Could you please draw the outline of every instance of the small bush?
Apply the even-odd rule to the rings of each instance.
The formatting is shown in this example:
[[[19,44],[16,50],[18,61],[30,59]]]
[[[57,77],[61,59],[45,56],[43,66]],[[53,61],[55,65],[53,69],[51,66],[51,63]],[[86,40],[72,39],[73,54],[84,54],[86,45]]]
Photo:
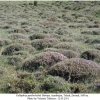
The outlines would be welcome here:
[[[13,65],[18,65],[16,66],[21,65],[22,60],[23,60],[21,56],[13,55],[15,56],[12,56],[8,57],[8,64]]]
[[[100,50],[100,44],[94,44],[93,47],[98,50]]]
[[[46,75],[45,75],[44,71],[37,71],[33,73],[33,74],[37,81],[42,82],[45,78]]]
[[[12,43],[13,42],[9,39],[0,39],[0,46],[2,46],[7,45]]]
[[[7,24],[6,24],[2,26],[2,29],[7,29],[11,28],[11,26]]]
[[[23,79],[30,78],[31,78],[31,73],[25,72],[21,71],[23,72],[18,72],[17,74],[17,78]]]
[[[36,85],[36,83],[31,79],[26,78],[24,79],[14,79],[14,80],[9,82],[9,85],[6,86],[6,89],[8,93],[30,93],[32,89],[34,89]]]
[[[72,82],[81,81],[79,82],[83,81],[82,82],[88,81],[88,82],[92,80],[95,80],[93,79],[98,77],[98,74],[100,70],[100,66],[93,62],[89,60],[87,60],[80,58],[72,58],[70,59],[69,59],[59,62],[51,67],[49,71],[48,72],[50,75],[63,77],[64,78],[69,81]]]
[[[62,54],[68,58],[78,58],[79,56],[80,55],[76,52],[71,50],[60,49],[52,48],[47,48],[43,50],[45,51],[58,52]]]
[[[2,55],[12,55],[13,52],[17,51],[24,50],[24,46],[20,44],[16,43],[15,44],[11,44],[9,45],[3,50]]]
[[[100,35],[100,30],[95,29],[93,30],[82,31],[81,34],[90,35]]]
[[[25,60],[22,65],[22,69],[26,70],[33,71],[37,69],[41,66],[42,66],[46,68],[48,68],[56,63],[65,59],[66,59],[68,58],[64,56],[64,55],[57,52],[44,52],[37,54],[33,57]]]
[[[8,33],[25,33],[26,31],[25,32],[24,28],[10,28],[8,31]]]
[[[100,38],[99,37],[97,38],[91,39],[91,38],[86,40],[85,43],[88,43],[93,45],[94,44],[99,44],[100,42]]]
[[[100,26],[99,24],[95,24],[91,25],[88,25],[88,28],[99,28]]]
[[[16,39],[11,41],[13,41],[13,43],[19,43],[25,45],[29,45],[30,43],[31,42],[27,39]]]
[[[31,42],[31,45],[37,49],[40,50],[46,48],[50,48],[51,47],[59,41],[55,38],[45,38],[43,39],[36,39]]]
[[[21,21],[23,22],[20,22],[21,26],[26,25],[30,25],[29,22],[25,21]]]
[[[69,25],[69,28],[73,28],[73,29],[77,28],[81,28],[86,27],[84,25],[80,24],[77,24],[73,25]]]
[[[70,37],[66,38],[66,36],[63,36],[58,39],[62,42],[74,42],[74,41],[73,37]]]
[[[50,76],[44,80],[40,87],[42,91],[49,92],[49,93],[53,93],[57,92],[55,93],[59,92],[59,93],[63,92],[67,90],[67,84],[65,80],[64,79],[57,76],[53,77],[54,76]]]
[[[11,39],[11,40],[22,39],[28,39],[25,35],[21,34],[17,33],[19,34],[12,34],[7,37]]]
[[[18,20],[12,19],[13,20],[8,20],[7,23],[11,25],[11,24],[14,25],[14,24],[17,25],[18,24]]]
[[[62,49],[58,51],[63,54],[65,56],[69,58],[78,58],[79,56],[80,55],[76,52],[71,50],[65,50]]]
[[[84,48],[79,45],[79,44],[71,42],[62,42],[58,43],[52,47],[59,49],[65,49],[74,51],[81,52],[81,50]]]
[[[60,50],[56,48],[45,48],[44,51],[47,52],[47,51],[54,52],[58,52]]]
[[[91,40],[91,44],[93,44],[100,43],[100,38],[96,39],[95,38],[92,42]]]
[[[69,89],[70,87],[70,93],[84,93],[85,89],[86,91],[86,86],[84,84],[72,83],[74,84],[70,84]]]
[[[88,89],[90,93],[100,93],[100,78],[96,80],[95,79],[95,83],[94,81],[93,83],[89,85]]]
[[[39,39],[43,39],[48,37],[48,35],[41,33],[36,33],[30,36],[29,37],[30,40]]]
[[[99,50],[91,49],[90,50],[84,51],[81,55],[81,57],[88,60],[92,60],[95,61],[100,62],[100,51]]]
[[[95,16],[100,18],[100,10],[96,10],[94,13]]]
[[[26,44],[28,45],[24,45],[26,51],[30,52],[28,53],[33,53],[36,49],[30,45]]]
[[[6,69],[0,66],[0,75],[4,74],[5,70]]]
[[[69,32],[65,29],[59,28],[55,33],[59,35],[69,34],[67,33]]]
[[[25,51],[16,51],[12,54],[14,55],[18,55],[25,58],[28,56],[29,56],[29,52]]]

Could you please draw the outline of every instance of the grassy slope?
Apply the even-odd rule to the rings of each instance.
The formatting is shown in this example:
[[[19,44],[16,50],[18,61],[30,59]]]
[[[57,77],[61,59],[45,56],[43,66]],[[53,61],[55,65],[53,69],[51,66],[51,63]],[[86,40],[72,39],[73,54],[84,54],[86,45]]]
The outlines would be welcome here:
[[[97,4],[89,2],[80,2],[80,3],[77,7],[77,1],[76,3],[72,2],[68,2],[62,3],[60,6],[59,2],[38,2],[38,6],[36,7],[30,4],[29,6],[29,2],[0,2],[0,23],[2,23],[4,24],[0,24],[0,27],[7,24],[9,27],[9,25],[13,28],[21,28],[21,22],[27,22],[31,25],[26,25],[27,28],[31,28],[30,27],[34,29],[34,31],[32,32],[26,33],[28,32],[22,33],[27,36],[28,36],[33,33],[43,33],[45,29],[51,37],[54,37],[55,33],[55,31],[59,28],[65,27],[64,28],[71,34],[65,34],[61,36],[59,40],[63,38],[65,38],[66,41],[71,38],[73,41],[73,42],[82,47],[81,52],[81,53],[86,50],[94,48],[93,46],[87,43],[84,43],[84,40],[77,40],[77,38],[84,37],[85,35],[82,35],[81,32],[87,29],[87,25],[92,25],[96,21],[100,24],[100,18],[99,20],[100,15],[98,14],[97,18],[94,13],[99,10],[100,10],[98,3]],[[5,70],[4,75],[0,74],[0,88],[5,87],[8,81],[14,79],[16,79],[17,73],[21,73],[20,72],[20,69],[19,72],[18,72],[15,70],[17,65],[12,65],[8,64],[8,56],[1,55],[0,58],[0,66],[6,69]],[[47,28],[42,27],[42,24],[39,23],[44,23],[51,18],[55,18],[53,19],[61,20],[59,22],[55,21],[57,24],[54,29],[54,30]],[[10,30],[8,29],[6,29],[0,28],[0,37],[1,39],[5,39],[11,34],[7,32]],[[100,38],[100,35],[87,35],[85,36],[90,38],[92,39],[99,38]],[[85,25],[81,28],[70,28],[69,25]],[[71,21],[67,22],[65,22],[62,18],[63,14],[65,17],[72,18]],[[72,14],[80,15],[83,17],[79,17],[75,20],[77,21],[72,21],[76,19],[72,16]],[[0,53],[2,52],[7,45],[3,45],[5,46],[0,46]],[[10,21],[17,21],[17,24],[8,24],[6,23]],[[78,21],[81,21],[85,19],[88,22],[86,23],[78,23]],[[93,20],[91,21],[87,19],[87,16],[92,17]],[[39,52],[37,51],[34,51],[34,53],[30,53],[30,56],[34,56],[32,55]],[[89,8],[89,12],[87,14],[86,10],[88,10]],[[26,40],[29,42],[30,44],[30,40]],[[2,93],[3,91],[1,90],[0,92]],[[22,72],[24,73],[25,72],[21,71]],[[93,6],[91,5],[94,4]],[[53,21],[52,22],[54,25]],[[86,12],[86,16],[85,14]],[[43,24],[45,25],[47,24]],[[90,28],[89,30],[91,30]],[[42,51],[38,51],[40,52]],[[91,92],[90,90],[89,92]],[[81,8],[82,7],[84,8]],[[42,15],[39,15],[40,14]]]

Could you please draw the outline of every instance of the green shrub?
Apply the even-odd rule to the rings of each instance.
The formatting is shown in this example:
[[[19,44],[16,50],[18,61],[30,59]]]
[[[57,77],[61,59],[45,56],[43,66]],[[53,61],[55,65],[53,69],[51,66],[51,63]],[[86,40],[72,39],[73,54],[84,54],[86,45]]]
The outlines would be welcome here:
[[[69,24],[69,28],[74,28],[72,29],[79,28],[84,28],[85,26],[81,24],[77,24],[73,25],[74,24],[70,25]]]
[[[33,78],[31,77],[32,75],[33,74],[23,71],[25,72],[21,71],[23,72],[18,72],[17,74],[17,78],[24,79],[29,78]]]
[[[100,30],[96,29],[93,30],[92,28],[92,30],[82,31],[81,34],[90,35],[100,35]]]
[[[14,55],[18,55],[24,58],[28,57],[29,56],[29,52],[25,51],[16,51],[12,54]]]
[[[94,44],[93,47],[98,50],[100,50],[100,44]]]
[[[85,43],[88,43],[92,45],[95,44],[99,44],[100,42],[100,38],[99,37],[92,39],[90,38],[85,41]]]
[[[12,20],[8,20],[7,23],[11,25],[11,24],[14,25],[14,24],[17,25],[18,24],[18,20],[14,19],[10,19]]]
[[[46,71],[44,71],[44,68],[43,70],[39,70],[33,73],[34,76],[36,80],[40,82],[41,83],[46,77]]]
[[[70,93],[84,93],[85,90],[85,93],[87,88],[85,84],[82,84],[74,83],[69,85],[70,91]]]
[[[88,82],[97,78],[98,78],[98,74],[100,71],[100,66],[96,64],[96,63],[89,60],[87,60],[80,58],[70,58],[72,59],[67,59],[63,61],[59,62],[51,67],[49,71],[48,72],[50,75],[63,77],[64,78],[69,81],[72,82],[81,81],[79,82],[83,81],[82,82],[88,81]]]
[[[69,32],[65,29],[61,28],[59,28],[55,33],[59,35],[69,34],[67,33]]]
[[[92,93],[100,93],[100,78],[96,80],[94,81],[96,82],[92,82],[88,87],[89,92]]]
[[[26,51],[30,52],[28,53],[32,53],[37,50],[33,47],[32,46],[32,45],[27,44],[25,45],[24,46]]]
[[[46,51],[54,52],[58,52],[60,50],[56,48],[46,48],[42,51],[48,52]]]
[[[17,55],[13,55],[13,56],[8,57],[8,64],[13,65],[18,65],[16,66],[21,65],[22,61],[23,61],[22,57]]]
[[[80,55],[76,52],[71,50],[64,50],[62,49],[58,51],[68,58],[78,58],[79,56]]]
[[[54,76],[49,76],[49,77],[45,79],[42,83],[40,87],[42,91],[48,92],[51,93],[55,93],[59,92],[59,93],[63,92],[67,90],[67,83],[64,79],[57,76],[53,77]]]
[[[14,28],[16,27],[8,29],[8,33],[14,33],[12,34],[17,33],[23,33],[24,34],[26,32],[24,28],[19,28],[21,27],[16,28],[18,27]]]
[[[6,92],[9,93],[31,93],[31,90],[35,88],[36,84],[32,79],[31,79],[25,78],[27,79],[15,79],[9,82],[6,87]]]
[[[12,52],[24,50],[24,46],[20,44],[16,43],[15,44],[11,44],[9,45],[3,50],[2,55],[12,55],[14,53]]]
[[[23,45],[29,45],[30,43],[31,42],[27,39],[23,39],[19,38],[20,39],[13,39],[12,42],[15,43],[19,43]]]
[[[0,39],[0,46],[8,45],[12,43],[13,42],[9,39]]]
[[[18,33],[17,34],[13,33],[14,34],[11,34],[7,37],[12,40],[21,39],[28,39],[25,35]]]
[[[29,36],[30,41],[31,40],[38,39],[43,39],[49,37],[47,34],[40,33],[36,33],[34,34]]]
[[[0,66],[0,75],[3,75],[5,71],[5,68]]]
[[[13,31],[11,32],[18,33],[25,33],[25,30],[22,28],[15,28],[11,30]]]
[[[31,45],[37,49],[40,50],[45,48],[49,48],[56,44],[58,41],[56,38],[45,38],[43,39],[36,39],[31,42]]]
[[[46,51],[57,52],[61,53],[68,58],[78,58],[79,56],[80,55],[76,52],[71,50],[60,49],[52,48],[47,48],[43,50]]]
[[[88,28],[99,28],[100,26],[99,24],[88,25]],[[99,32],[100,32],[100,31]],[[99,33],[100,34],[100,33]]]
[[[81,55],[81,57],[88,60],[92,60],[98,62],[100,62],[100,51],[99,50],[92,49],[84,51]]]
[[[56,63],[65,59],[66,59],[68,58],[63,55],[63,54],[56,52],[44,52],[34,55],[34,57],[30,58],[25,60],[22,65],[22,69],[30,71],[33,71],[37,69],[41,66],[42,66],[48,69],[48,68]]]
[[[94,13],[95,16],[100,18],[100,10],[96,10]]]
[[[58,43],[52,47],[59,49],[63,49],[75,51],[80,52],[82,51],[83,47],[82,48],[79,44],[71,42],[62,42]]]
[[[7,29],[11,28],[11,26],[7,24],[4,25],[3,24],[1,28],[3,29]]]
[[[31,24],[27,21],[23,21],[19,23],[21,24],[21,26],[25,25],[29,25]]]
[[[58,39],[62,42],[74,42],[74,41],[73,37],[70,37],[66,38],[66,36],[62,36],[62,37]]]

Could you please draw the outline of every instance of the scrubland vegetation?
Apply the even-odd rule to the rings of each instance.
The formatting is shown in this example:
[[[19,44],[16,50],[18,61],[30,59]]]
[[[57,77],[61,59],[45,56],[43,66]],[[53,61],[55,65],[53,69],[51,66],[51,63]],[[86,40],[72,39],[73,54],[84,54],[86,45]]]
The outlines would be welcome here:
[[[39,1],[35,6],[33,1],[9,1],[3,2],[5,1],[0,1],[0,93],[100,93],[100,1],[43,1]]]

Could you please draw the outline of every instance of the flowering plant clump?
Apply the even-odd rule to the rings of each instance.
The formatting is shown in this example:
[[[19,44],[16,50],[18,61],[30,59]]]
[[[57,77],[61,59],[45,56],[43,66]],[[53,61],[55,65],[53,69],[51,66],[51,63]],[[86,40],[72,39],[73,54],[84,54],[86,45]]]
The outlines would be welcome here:
[[[37,49],[40,50],[45,48],[49,48],[53,46],[55,44],[59,42],[56,38],[46,38],[42,39],[36,39],[31,42],[31,45]]]
[[[59,62],[51,67],[49,71],[48,72],[50,75],[63,77],[64,78],[69,81],[73,82],[74,81],[83,81],[87,80],[89,81],[93,79],[98,77],[98,73],[100,70],[100,66],[94,62],[90,61],[91,60],[87,60],[80,58],[72,58],[70,59],[69,59]]]
[[[33,71],[37,69],[41,66],[42,66],[48,69],[49,67],[60,61],[62,61],[66,59],[67,59],[67,57],[60,53],[56,52],[44,52],[37,54],[33,57],[25,60],[22,65],[22,69],[26,70]]]
[[[45,51],[58,52],[63,54],[65,56],[69,58],[78,58],[79,56],[80,55],[76,52],[71,50],[62,49],[52,48],[45,48],[44,51]]]

